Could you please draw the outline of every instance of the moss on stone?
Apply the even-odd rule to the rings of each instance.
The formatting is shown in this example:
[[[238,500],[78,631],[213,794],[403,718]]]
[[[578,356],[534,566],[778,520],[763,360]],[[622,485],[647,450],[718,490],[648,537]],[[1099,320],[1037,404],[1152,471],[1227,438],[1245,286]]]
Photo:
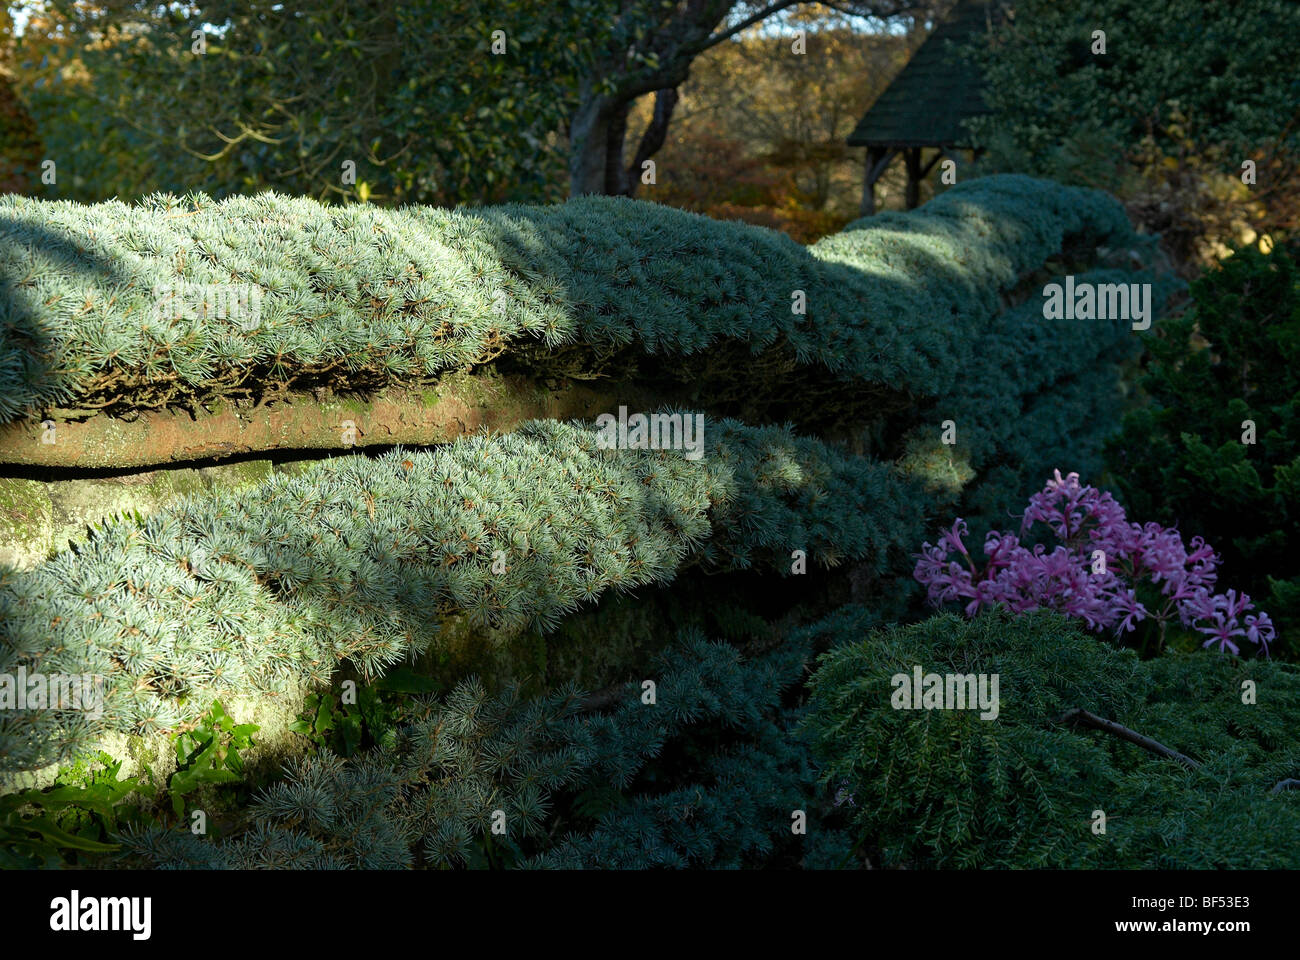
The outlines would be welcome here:
[[[547,652],[545,638],[533,630],[505,630],[477,627],[471,624],[467,617],[455,616],[442,621],[438,638],[428,653],[420,659],[419,669],[449,688],[469,675],[478,676],[489,691],[496,691],[509,682],[517,682],[529,693],[539,692],[546,675]]]
[[[333,401],[324,405],[325,410],[335,407],[356,414],[367,414],[374,408],[372,403],[355,396],[343,395],[335,397]]]
[[[91,527],[103,525],[126,514],[146,516],[186,496],[252,488],[270,478],[273,469],[269,460],[259,460],[203,468],[147,472],[110,478],[63,480],[45,483],[0,478],[0,559],[13,556],[15,565],[29,567],[46,558],[52,552],[85,540]],[[30,529],[21,522],[21,516],[30,516]]]
[[[307,460],[291,461],[275,464],[272,466],[272,474],[282,474],[291,477],[298,476],[309,471],[320,460],[312,459]]]
[[[19,567],[27,567],[40,562],[51,552],[53,541],[53,505],[44,484],[28,480],[0,477],[0,562]]]
[[[216,466],[201,468],[199,472],[203,478],[207,486],[216,491],[236,490],[245,489],[259,485],[269,479],[273,473],[273,463],[269,460],[252,460],[238,463],[223,464]]]
[[[469,676],[477,676],[491,693],[511,682],[518,683],[526,694],[533,695],[570,681],[589,691],[635,676],[663,645],[659,638],[671,636],[657,607],[632,598],[610,597],[593,609],[581,611],[565,619],[554,632],[544,634],[535,628],[511,631],[476,627],[464,616],[444,619],[437,641],[416,664],[417,670],[433,678],[447,688]]]
[[[144,497],[150,509],[179,498],[186,496],[205,493],[210,487],[206,477],[198,470],[183,469],[179,470],[158,471],[154,476]]]

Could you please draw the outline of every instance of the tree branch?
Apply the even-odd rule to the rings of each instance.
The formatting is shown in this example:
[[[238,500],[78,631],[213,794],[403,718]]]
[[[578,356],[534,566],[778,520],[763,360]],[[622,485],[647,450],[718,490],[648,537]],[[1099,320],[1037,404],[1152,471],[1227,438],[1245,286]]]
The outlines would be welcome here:
[[[1057,722],[1071,723],[1098,729],[1140,746],[1149,751],[1176,761],[1194,770],[1199,768],[1200,764],[1188,757],[1163,745],[1156,741],[1119,724],[1100,717],[1086,710],[1075,708],[1063,715]]]
[[[795,5],[800,0],[780,0],[780,1],[746,18],[736,25],[720,33],[709,36],[699,48],[700,53],[721,43],[747,28],[766,19],[776,13]]]

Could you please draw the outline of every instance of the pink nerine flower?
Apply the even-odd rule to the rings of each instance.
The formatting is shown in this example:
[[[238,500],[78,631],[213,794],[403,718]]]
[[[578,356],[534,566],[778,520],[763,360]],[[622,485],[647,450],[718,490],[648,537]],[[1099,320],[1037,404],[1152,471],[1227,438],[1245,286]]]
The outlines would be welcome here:
[[[1276,633],[1267,613],[1248,614],[1254,608],[1249,596],[1233,590],[1213,595],[1218,557],[1200,536],[1192,539],[1190,552],[1177,531],[1152,522],[1144,525],[1129,522],[1122,507],[1110,493],[1080,484],[1077,472],[1062,476],[1058,469],[1042,490],[1031,497],[1023,517],[1019,536],[990,530],[984,539],[985,568],[979,572],[962,539],[970,531],[961,517],[940,535],[938,546],[924,543],[913,574],[927,589],[929,599],[936,606],[951,600],[966,599],[965,612],[970,617],[985,607],[1000,604],[1017,613],[1041,608],[1052,609],[1085,622],[1093,630],[1113,628],[1117,634],[1134,631],[1138,622],[1151,618],[1163,626],[1176,617],[1185,626],[1207,635],[1206,647],[1218,642],[1220,651],[1240,652],[1234,638],[1243,637],[1266,652]],[[1143,579],[1159,587],[1166,604],[1160,611],[1151,611],[1138,600],[1133,585]],[[1039,522],[1047,527],[1059,543],[1050,553],[1042,543],[1027,547],[1021,542]]]

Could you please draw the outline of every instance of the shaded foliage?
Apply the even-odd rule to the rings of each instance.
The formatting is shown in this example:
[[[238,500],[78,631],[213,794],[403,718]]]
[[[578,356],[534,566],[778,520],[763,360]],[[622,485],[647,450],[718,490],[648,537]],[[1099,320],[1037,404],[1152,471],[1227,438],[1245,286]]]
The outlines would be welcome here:
[[[218,843],[156,826],[130,829],[120,838],[129,855],[150,866],[178,868],[428,868],[510,866],[557,868],[737,867],[776,853],[799,857],[798,845],[790,830],[790,811],[815,799],[814,776],[805,754],[788,736],[797,712],[782,708],[781,693],[799,680],[809,650],[804,643],[747,662],[731,647],[686,630],[651,671],[657,682],[655,703],[644,702],[640,685],[630,683],[609,715],[584,713],[576,690],[523,701],[513,689],[491,698],[475,680],[466,681],[444,698],[419,699],[414,707],[421,718],[397,731],[391,743],[350,761],[324,754],[296,763],[254,803],[248,827]],[[831,831],[817,841],[821,848],[837,850],[844,838]]]
[[[1145,338],[1150,357],[1141,385],[1152,402],[1127,414],[1121,431],[1107,442],[1106,455],[1117,486],[1134,511],[1209,540],[1223,556],[1222,575],[1268,608],[1279,628],[1280,652],[1294,657],[1300,622],[1300,565],[1293,546],[1300,533],[1300,284],[1293,253],[1279,246],[1270,255],[1245,247],[1192,284],[1193,307],[1165,323],[1159,335]]]
[[[1300,706],[1300,675],[1294,665],[1174,652],[1147,662],[1098,642],[1057,614],[1042,611],[1013,617],[997,611],[968,621],[946,614],[916,624],[868,632],[870,618],[859,608],[845,608],[809,631],[839,645],[823,657],[812,680],[807,728],[826,783],[850,796],[860,844],[887,866],[981,868],[1070,868],[1155,869],[1296,868],[1300,855],[1291,839],[1300,827],[1300,794],[1271,790],[1300,771],[1292,720]],[[895,709],[893,677],[902,673],[910,687],[916,665],[925,673],[998,675],[1000,713],[990,721],[969,709]],[[1121,724],[1200,762],[1195,771],[1108,733],[1068,725],[1061,718],[1077,708]],[[1259,702],[1243,702],[1246,680],[1255,683]],[[1094,831],[1098,810],[1106,817],[1104,834]]]

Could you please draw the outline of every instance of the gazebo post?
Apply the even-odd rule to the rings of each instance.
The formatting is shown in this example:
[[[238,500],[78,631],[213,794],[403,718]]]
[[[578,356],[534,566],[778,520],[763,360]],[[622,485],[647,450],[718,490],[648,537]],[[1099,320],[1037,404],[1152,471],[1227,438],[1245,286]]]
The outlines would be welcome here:
[[[907,210],[915,209],[919,204],[920,183],[924,175],[921,168],[921,147],[911,147],[904,151],[907,178],[905,196],[905,205]]]
[[[864,174],[863,191],[860,206],[860,216],[869,216],[875,214],[875,184],[882,172],[882,159],[887,151],[882,147],[868,147],[864,168]]]

